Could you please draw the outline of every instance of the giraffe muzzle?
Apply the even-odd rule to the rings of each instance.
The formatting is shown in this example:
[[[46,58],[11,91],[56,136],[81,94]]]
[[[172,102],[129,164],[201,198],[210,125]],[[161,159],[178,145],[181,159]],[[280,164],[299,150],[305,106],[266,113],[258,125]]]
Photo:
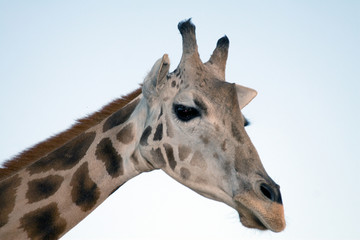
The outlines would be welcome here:
[[[284,210],[280,191],[279,186],[275,185],[273,186],[263,182],[256,184],[256,190],[251,190],[241,193],[237,194],[234,199],[237,205],[236,209],[239,214],[241,223],[245,226],[249,228],[255,228],[261,230],[270,230],[274,232],[280,232],[285,229],[286,224],[284,216]]]

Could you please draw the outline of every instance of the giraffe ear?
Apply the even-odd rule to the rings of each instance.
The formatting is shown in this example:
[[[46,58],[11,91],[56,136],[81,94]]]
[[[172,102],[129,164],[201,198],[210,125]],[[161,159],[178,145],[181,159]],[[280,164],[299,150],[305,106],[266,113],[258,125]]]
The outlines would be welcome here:
[[[165,85],[166,79],[167,74],[169,73],[170,63],[169,59],[167,54],[164,54],[162,58],[158,59],[146,77],[144,81],[144,83],[142,91],[145,97],[151,97],[151,95],[158,95],[159,90]]]
[[[236,85],[237,96],[240,108],[241,109],[243,109],[257,94],[258,93],[254,90],[250,88],[249,88],[236,84],[235,87]]]

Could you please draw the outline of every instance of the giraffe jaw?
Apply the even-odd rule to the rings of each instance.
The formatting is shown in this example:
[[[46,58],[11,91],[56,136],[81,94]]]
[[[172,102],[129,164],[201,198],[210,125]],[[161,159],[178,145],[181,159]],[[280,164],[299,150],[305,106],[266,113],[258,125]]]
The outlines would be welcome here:
[[[242,194],[236,195],[234,199],[237,205],[236,209],[239,214],[241,223],[246,227],[251,228],[255,228],[261,230],[270,230],[274,232],[280,232],[284,230],[286,225],[284,216],[284,212],[283,205],[275,202],[265,201],[258,198],[254,198],[254,195],[248,192]]]

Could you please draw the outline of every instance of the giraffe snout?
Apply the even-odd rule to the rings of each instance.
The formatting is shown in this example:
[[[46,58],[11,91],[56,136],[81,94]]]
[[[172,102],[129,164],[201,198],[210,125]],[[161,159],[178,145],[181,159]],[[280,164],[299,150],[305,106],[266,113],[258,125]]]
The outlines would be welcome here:
[[[279,186],[272,181],[271,180],[267,181],[265,179],[255,184],[252,190],[245,191],[236,195],[234,199],[237,204],[236,208],[240,216],[240,220],[244,226],[251,228],[255,228],[261,230],[269,229],[274,232],[279,232],[285,229],[286,223],[284,216],[284,210],[281,196]]]

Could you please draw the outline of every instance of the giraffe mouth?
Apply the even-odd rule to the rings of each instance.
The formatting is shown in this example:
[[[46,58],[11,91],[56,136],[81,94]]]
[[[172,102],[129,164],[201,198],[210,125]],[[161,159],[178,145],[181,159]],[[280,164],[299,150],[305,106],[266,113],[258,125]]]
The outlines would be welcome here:
[[[238,212],[240,219],[240,221],[245,227],[258,229],[261,230],[270,230],[274,232],[280,232],[285,229],[286,224],[285,222],[283,205],[275,202],[265,201],[256,197],[250,193],[238,194],[234,199],[236,203],[236,209]]]
[[[260,230],[266,230],[268,229],[262,222],[258,217],[249,210],[244,207],[240,207],[240,209],[237,209],[239,215],[240,221],[245,227],[250,228],[254,228]],[[238,205],[240,205],[239,203]]]

